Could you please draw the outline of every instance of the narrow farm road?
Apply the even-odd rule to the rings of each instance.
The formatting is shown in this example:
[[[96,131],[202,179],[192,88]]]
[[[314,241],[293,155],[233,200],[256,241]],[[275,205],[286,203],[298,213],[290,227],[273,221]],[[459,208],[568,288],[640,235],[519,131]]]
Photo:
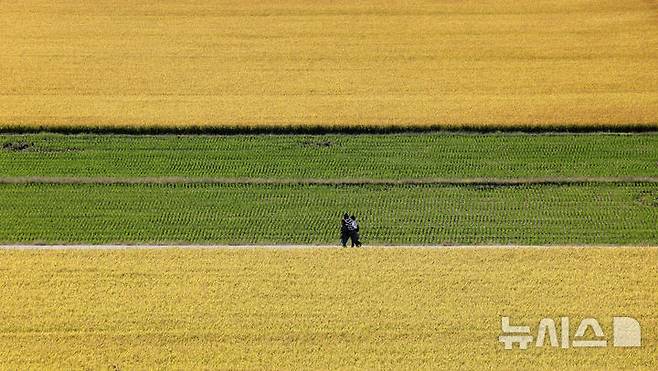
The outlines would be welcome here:
[[[90,244],[84,245],[0,245],[0,250],[99,250],[160,249],[277,249],[287,250],[296,249],[341,249],[350,250],[354,248],[343,248],[338,245],[288,245],[284,244],[272,245],[177,245],[166,244],[156,245],[137,244],[133,245],[121,244],[104,244],[100,245]],[[452,246],[444,245],[373,245],[360,248],[361,249],[472,249],[544,249],[577,248],[581,249],[588,248],[609,248],[613,249],[626,248],[635,248],[658,249],[658,246],[634,245],[456,245]]]

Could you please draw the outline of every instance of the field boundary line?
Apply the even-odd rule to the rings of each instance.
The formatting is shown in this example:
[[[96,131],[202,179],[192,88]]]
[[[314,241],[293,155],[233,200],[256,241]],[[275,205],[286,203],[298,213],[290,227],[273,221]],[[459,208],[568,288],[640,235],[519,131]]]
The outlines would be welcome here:
[[[49,184],[58,185],[188,185],[326,185],[346,186],[353,185],[432,185],[497,186],[550,185],[599,184],[658,183],[658,177],[553,177],[531,178],[435,178],[381,179],[319,179],[315,178],[293,179],[259,178],[204,178],[182,177],[47,177],[37,176],[35,177],[0,177],[0,184],[11,185]]]
[[[55,244],[51,245],[9,244],[0,246],[0,250],[137,250],[141,249],[154,250],[179,249],[206,249],[211,250],[215,249],[232,250],[253,250],[257,249],[268,250],[334,249],[343,250],[382,249],[428,249],[451,250],[488,249],[558,249],[562,248],[577,249],[658,249],[658,246],[648,245],[375,245],[358,248],[344,248],[339,245],[298,245],[276,244],[250,245],[240,245],[222,244],[218,245],[188,244],[181,245],[173,244],[157,244],[153,245],[131,244]]]
[[[107,124],[92,125],[86,124],[79,125],[59,124],[45,125],[37,123],[0,123],[0,134],[22,134],[46,132],[68,134],[122,134],[145,135],[170,134],[248,135],[271,134],[305,135],[312,134],[381,134],[442,132],[495,133],[503,132],[508,133],[595,133],[599,132],[614,133],[637,133],[658,132],[658,122],[648,123],[619,122],[612,124],[579,124],[575,123],[555,124],[533,124],[529,123],[513,124],[455,124],[445,123],[423,124],[406,124],[402,123],[382,124],[360,124],[356,123],[334,124],[226,124],[217,123],[205,125],[181,125],[153,124],[138,126]]]

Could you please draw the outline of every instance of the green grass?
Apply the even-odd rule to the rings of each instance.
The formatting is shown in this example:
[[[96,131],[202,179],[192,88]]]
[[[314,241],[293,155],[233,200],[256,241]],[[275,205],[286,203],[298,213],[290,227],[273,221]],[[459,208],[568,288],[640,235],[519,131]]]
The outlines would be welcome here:
[[[607,135],[603,134],[575,135],[560,134],[555,135],[499,134],[481,135],[436,133],[432,134],[282,136],[278,135],[244,136],[143,136],[41,134],[0,136],[0,144],[25,142],[33,145],[23,151],[0,150],[0,177],[20,176],[137,177],[197,177],[298,179],[302,178],[339,179],[469,178],[482,177],[513,178],[544,177],[603,177],[658,176],[658,134]]]
[[[528,186],[506,187],[446,186],[332,186],[188,185],[6,185],[0,186],[0,243],[177,243],[267,243],[328,244],[337,243],[339,217],[345,209],[361,217],[362,235],[367,244],[658,244],[658,184],[603,185],[592,184],[573,186]]]

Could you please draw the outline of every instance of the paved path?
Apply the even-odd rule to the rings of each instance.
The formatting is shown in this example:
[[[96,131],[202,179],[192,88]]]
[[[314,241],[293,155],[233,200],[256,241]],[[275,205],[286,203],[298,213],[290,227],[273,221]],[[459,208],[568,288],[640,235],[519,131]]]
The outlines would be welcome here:
[[[106,244],[104,245],[0,245],[0,250],[101,250],[156,249],[285,249],[343,249],[339,246],[335,245],[165,245],[140,245]],[[374,245],[362,247],[361,249],[385,248],[386,249],[396,248],[411,249],[419,249],[423,248],[434,249],[509,249],[532,248],[546,249],[563,248],[631,248],[658,249],[658,246],[609,245],[496,245],[464,245],[454,246],[432,245],[414,245],[380,246]]]

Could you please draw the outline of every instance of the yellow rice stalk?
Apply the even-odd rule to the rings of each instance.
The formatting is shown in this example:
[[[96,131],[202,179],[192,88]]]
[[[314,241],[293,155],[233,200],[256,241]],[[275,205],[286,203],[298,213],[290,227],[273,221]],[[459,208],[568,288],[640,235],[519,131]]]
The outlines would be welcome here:
[[[541,126],[591,127],[658,126],[658,7],[653,0],[558,0],[412,1],[316,1],[308,0],[262,1],[139,1],[26,0],[0,3],[0,128],[69,126],[174,127],[201,126],[418,126],[461,127],[470,125],[500,127]]]

